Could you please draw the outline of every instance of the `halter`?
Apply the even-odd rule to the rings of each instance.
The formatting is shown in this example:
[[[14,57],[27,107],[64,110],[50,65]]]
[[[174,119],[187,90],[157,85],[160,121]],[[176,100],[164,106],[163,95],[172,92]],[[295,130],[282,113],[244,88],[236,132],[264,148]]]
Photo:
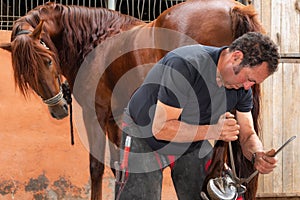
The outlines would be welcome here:
[[[42,101],[49,106],[54,106],[58,104],[63,98],[63,93],[62,89],[60,89],[59,93],[52,97],[48,99],[44,100]]]
[[[61,101],[64,99],[64,91],[62,87],[61,81],[59,75],[58,77],[58,82],[60,89],[60,91],[55,96],[51,97],[48,99],[43,99],[43,97],[40,98],[42,98],[44,103],[49,106],[55,106]]]
[[[32,31],[26,30],[19,30],[21,31],[17,32],[15,36],[21,35],[24,34],[28,34],[32,33]]]

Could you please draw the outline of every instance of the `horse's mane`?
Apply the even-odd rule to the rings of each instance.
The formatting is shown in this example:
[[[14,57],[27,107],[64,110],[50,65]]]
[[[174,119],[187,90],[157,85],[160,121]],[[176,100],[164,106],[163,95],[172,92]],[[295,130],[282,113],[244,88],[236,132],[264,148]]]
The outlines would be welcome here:
[[[71,58],[67,56],[77,55],[81,55],[79,63],[83,61],[84,57],[99,44],[109,37],[119,33],[132,27],[143,23],[145,23],[133,17],[121,14],[121,13],[102,8],[96,9],[92,9],[84,7],[72,6],[67,6],[57,5],[55,9],[60,8],[62,15],[62,24],[64,24],[63,41],[63,46],[62,50],[65,54],[63,63],[66,63],[75,58]]]
[[[50,3],[44,4],[46,5],[39,6],[32,10],[26,15],[18,19],[14,24],[12,32],[12,41],[15,40],[17,33],[29,25],[34,28],[42,21],[49,22],[47,28],[43,28],[44,33],[41,36],[42,39],[53,52],[60,57],[59,63],[62,65],[69,65],[68,70],[75,76],[86,55],[107,38],[112,36],[139,24],[144,24],[144,22],[128,15],[124,15],[118,12],[103,8],[90,8],[78,6],[65,6],[60,4]],[[62,30],[61,35],[50,36],[51,31],[50,28]],[[57,49],[56,45],[61,45]],[[18,59],[24,60],[20,56]],[[34,67],[33,62],[30,66]],[[67,69],[58,69],[62,71]]]

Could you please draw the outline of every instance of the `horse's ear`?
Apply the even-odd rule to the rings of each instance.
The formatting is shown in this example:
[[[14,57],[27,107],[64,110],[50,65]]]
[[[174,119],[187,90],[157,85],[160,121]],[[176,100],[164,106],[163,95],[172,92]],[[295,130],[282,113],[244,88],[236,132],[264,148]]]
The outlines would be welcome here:
[[[44,5],[51,6],[55,6],[56,5],[55,2],[49,2],[51,1],[48,2]]]
[[[0,48],[1,48],[7,51],[11,52],[12,50],[12,48],[11,43],[2,43],[0,44]]]
[[[40,22],[34,30],[32,34],[31,35],[32,38],[36,39],[40,39],[40,37],[42,30],[44,21],[42,19]]]

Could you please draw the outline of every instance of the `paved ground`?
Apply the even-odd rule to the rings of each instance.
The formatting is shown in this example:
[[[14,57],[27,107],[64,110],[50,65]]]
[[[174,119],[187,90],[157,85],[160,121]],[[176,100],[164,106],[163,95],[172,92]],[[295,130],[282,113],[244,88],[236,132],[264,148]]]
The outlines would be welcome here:
[[[88,152],[82,144],[78,136],[75,131],[75,146],[71,146],[69,132],[69,121],[66,119],[59,121],[52,119],[48,113],[47,107],[41,101],[41,99],[34,94],[25,99],[15,87],[13,80],[12,68],[9,53],[0,49],[0,145],[1,149],[0,154],[0,200],[13,199],[21,200],[32,199],[77,199],[88,199],[90,194],[88,156]],[[114,180],[111,171],[106,169],[104,181],[105,188],[103,194],[105,200],[113,199],[113,194]],[[164,175],[167,177],[164,179],[162,199],[169,200],[176,198],[169,175],[169,171],[167,168]],[[10,32],[0,32],[0,42],[9,42]]]

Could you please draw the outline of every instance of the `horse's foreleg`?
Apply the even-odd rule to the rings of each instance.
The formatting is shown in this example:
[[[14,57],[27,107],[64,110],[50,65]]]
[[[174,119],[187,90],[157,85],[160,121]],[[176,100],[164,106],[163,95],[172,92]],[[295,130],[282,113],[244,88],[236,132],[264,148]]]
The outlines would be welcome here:
[[[105,127],[100,123],[104,121],[99,121],[96,115],[90,113],[92,112],[83,112],[83,117],[88,139],[89,146],[90,160],[90,167],[91,189],[91,199],[94,200],[101,200],[102,198],[102,181],[104,170],[105,156],[106,134],[106,130],[100,126]]]
[[[91,187],[91,199],[94,200],[101,200],[102,198],[102,181],[104,172],[105,154],[106,137],[104,133],[101,132],[103,131],[98,131],[91,135],[94,135],[93,139],[90,142],[90,167]]]
[[[94,200],[101,200],[102,198],[102,182],[104,171],[104,166],[103,162],[101,162],[91,154],[90,155],[90,168],[91,186],[91,199]]]
[[[91,199],[94,200],[101,200],[102,198],[102,185],[105,163],[105,154],[106,138],[105,131],[101,129],[102,130],[98,130],[98,128],[94,128],[92,131],[93,133],[89,135],[92,137],[89,143],[90,147],[90,166],[91,186]],[[100,127],[98,126],[93,126],[96,127]]]

